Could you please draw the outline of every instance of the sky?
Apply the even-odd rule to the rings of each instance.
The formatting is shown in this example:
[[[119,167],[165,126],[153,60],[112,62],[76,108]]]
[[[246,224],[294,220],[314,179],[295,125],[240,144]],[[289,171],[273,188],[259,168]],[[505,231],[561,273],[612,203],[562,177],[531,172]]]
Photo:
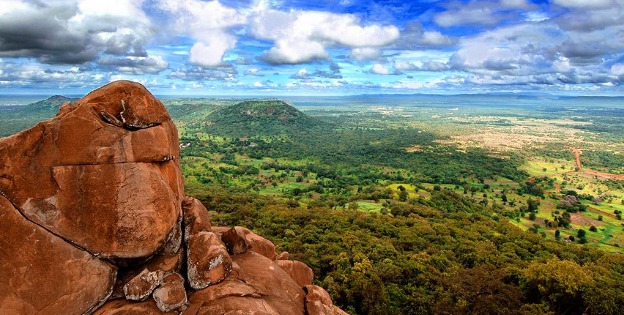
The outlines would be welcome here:
[[[33,93],[82,94],[114,80],[126,79],[140,82],[157,95],[320,95],[391,94],[538,93],[570,95],[624,95],[624,0],[486,0],[480,1],[444,0],[401,1],[397,0],[214,0],[0,0],[0,94],[29,94]]]

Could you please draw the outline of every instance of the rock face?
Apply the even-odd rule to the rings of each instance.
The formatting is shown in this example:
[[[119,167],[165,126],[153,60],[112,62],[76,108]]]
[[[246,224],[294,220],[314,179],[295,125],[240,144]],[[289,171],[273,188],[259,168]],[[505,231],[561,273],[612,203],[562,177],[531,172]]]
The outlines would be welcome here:
[[[302,287],[313,284],[312,283],[314,275],[312,269],[308,267],[305,263],[299,261],[289,260],[276,260],[277,265],[282,269],[294,280]]]
[[[212,227],[207,209],[197,199],[185,197],[181,172],[177,130],[163,105],[140,84],[119,80],[92,92],[76,102],[63,105],[57,116],[20,133],[0,140],[0,244],[0,315],[43,314],[95,314],[102,315],[151,314],[342,314],[322,288],[312,285],[312,270],[300,262],[288,260],[287,252],[278,256],[273,243],[243,227]]]
[[[0,221],[2,225],[0,232],[0,314],[83,314],[103,303],[111,293],[115,277],[115,268],[68,243],[26,219],[13,206],[8,200],[0,195]]]
[[[54,234],[98,256],[108,258],[128,258],[147,257],[162,247],[173,231],[180,213],[183,194],[183,182],[179,165],[179,147],[176,128],[163,105],[139,84],[127,82],[115,82],[96,90],[75,103],[63,106],[55,118],[13,136],[2,139],[0,143],[0,190],[25,217]],[[113,118],[126,123],[110,123]]]

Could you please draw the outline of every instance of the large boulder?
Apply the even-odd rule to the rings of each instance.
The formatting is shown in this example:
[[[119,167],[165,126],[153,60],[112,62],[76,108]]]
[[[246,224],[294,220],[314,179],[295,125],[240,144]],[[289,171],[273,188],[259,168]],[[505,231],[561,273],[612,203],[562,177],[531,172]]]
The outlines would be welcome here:
[[[115,268],[49,232],[24,218],[14,206],[5,198],[0,195],[0,220],[2,227],[0,231],[0,314],[81,314],[86,313],[104,303],[111,293],[115,280]]]
[[[214,284],[221,282],[232,271],[232,261],[228,253],[226,248],[218,237],[214,233],[202,231],[190,237],[187,242],[187,276],[190,286],[194,289],[202,289]]]
[[[299,261],[291,260],[276,260],[275,263],[281,268],[294,280],[302,287],[307,285],[311,285],[313,280],[314,274],[311,268],[304,263]]]
[[[241,314],[268,314],[297,315],[304,314],[304,301],[305,293],[301,286],[292,279],[274,262],[262,255],[250,251],[243,254],[232,256],[233,264],[233,272],[221,283],[207,287],[206,289],[195,292],[190,296],[190,304],[204,303],[198,314],[225,314],[231,311],[237,311]]]
[[[247,228],[243,227],[236,226],[235,228],[237,235],[244,235],[247,246],[247,250],[250,250],[260,254],[272,260],[275,260],[277,256],[276,247],[272,242],[265,238],[258,235]],[[220,226],[212,227],[212,231],[218,235],[222,237],[228,233],[231,233],[231,228]]]
[[[213,232],[208,214],[208,211],[202,203],[198,199],[190,197],[186,197],[182,204],[184,216],[184,231],[185,239],[188,240],[191,236],[203,231],[204,232]]]
[[[176,128],[163,105],[140,84],[120,80],[105,86],[89,94],[73,104],[64,105],[57,116],[21,133],[0,140],[0,190],[20,211],[26,218],[97,256],[108,258],[127,258],[146,257],[161,249],[174,231],[181,209],[183,182],[179,165],[179,147]],[[123,123],[119,124],[110,122],[114,117]]]
[[[159,271],[149,271],[148,269],[144,269],[143,271],[128,281],[123,287],[124,294],[126,299],[134,301],[144,301],[151,295],[155,288],[161,284],[163,274]]]
[[[186,291],[184,286],[185,280],[179,273],[173,273],[163,278],[163,285],[154,291],[153,296],[157,306],[162,312],[167,312],[179,310],[187,304],[187,298]]]
[[[223,242],[227,248],[229,253],[234,255],[239,254],[246,252],[249,246],[248,245],[245,234],[242,227],[235,226],[222,234],[221,238]]]
[[[330,297],[328,293],[322,288],[318,286],[314,285],[307,285],[303,288],[306,293],[305,301],[306,313],[309,315],[334,315],[334,307]]]

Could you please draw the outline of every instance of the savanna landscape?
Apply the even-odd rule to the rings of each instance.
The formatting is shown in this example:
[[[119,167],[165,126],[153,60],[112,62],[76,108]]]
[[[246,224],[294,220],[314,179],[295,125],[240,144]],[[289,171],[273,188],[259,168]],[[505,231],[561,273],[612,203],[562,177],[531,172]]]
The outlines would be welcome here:
[[[617,313],[621,296],[620,269],[624,244],[624,193],[622,141],[614,115],[624,115],[619,98],[605,99],[602,107],[583,108],[584,99],[537,98],[525,101],[526,105],[502,106],[514,96],[474,97],[390,96],[378,99],[340,98],[249,99],[163,98],[163,102],[176,123],[180,137],[181,163],[187,193],[205,203],[214,225],[244,225],[275,242],[276,246],[309,265],[315,271],[315,281],[330,293],[335,303],[351,314],[509,313],[577,313],[580,309],[600,313]],[[19,122],[30,124],[52,115],[63,98],[56,96],[41,102],[2,111],[3,134],[15,133]]]
[[[624,314],[624,0],[0,0],[0,315],[607,315]]]

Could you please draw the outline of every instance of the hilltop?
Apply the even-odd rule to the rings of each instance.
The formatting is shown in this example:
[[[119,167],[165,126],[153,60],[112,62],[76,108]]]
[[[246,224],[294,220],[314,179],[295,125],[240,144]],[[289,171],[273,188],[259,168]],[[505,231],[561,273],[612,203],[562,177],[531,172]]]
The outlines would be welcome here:
[[[216,110],[207,117],[207,123],[209,131],[225,136],[240,137],[255,135],[276,135],[303,132],[322,126],[323,122],[307,115],[286,102],[274,99],[267,100],[250,100]]]
[[[38,122],[44,120],[54,117],[62,104],[78,100],[59,95],[55,95],[46,99],[26,105],[17,106],[13,106],[8,110],[0,111],[0,137],[2,137],[10,135],[26,129]]]
[[[60,95],[55,95],[43,100],[33,103],[26,105],[25,109],[35,110],[36,109],[47,109],[57,111],[60,107],[62,105],[67,102],[72,102],[77,100]]]

